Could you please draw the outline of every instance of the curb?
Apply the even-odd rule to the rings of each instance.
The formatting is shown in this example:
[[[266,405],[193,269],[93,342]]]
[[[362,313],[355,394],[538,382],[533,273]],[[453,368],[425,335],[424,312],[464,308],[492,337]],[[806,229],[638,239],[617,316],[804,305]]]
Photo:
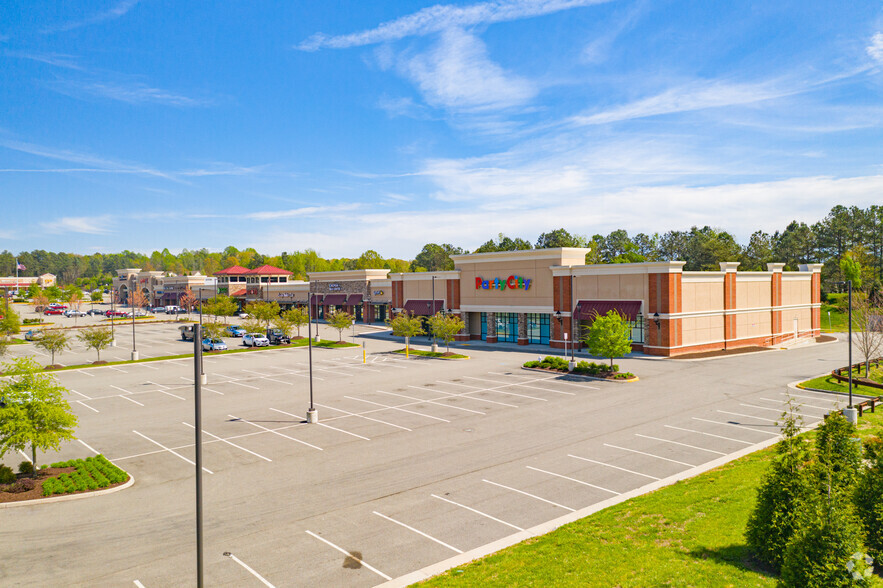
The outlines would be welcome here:
[[[69,501],[95,497],[116,492],[128,488],[134,484],[134,478],[130,473],[126,472],[129,477],[128,481],[121,485],[101,490],[76,494],[57,496],[20,501],[0,503],[0,509],[10,508],[24,506],[43,505],[41,504]]]

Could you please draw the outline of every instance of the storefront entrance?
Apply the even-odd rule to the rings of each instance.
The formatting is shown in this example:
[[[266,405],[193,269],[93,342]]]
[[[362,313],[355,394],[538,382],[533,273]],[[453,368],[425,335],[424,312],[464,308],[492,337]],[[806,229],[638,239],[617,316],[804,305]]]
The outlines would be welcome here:
[[[550,314],[527,313],[526,315],[527,325],[527,336],[529,344],[539,344],[548,345],[550,338]]]

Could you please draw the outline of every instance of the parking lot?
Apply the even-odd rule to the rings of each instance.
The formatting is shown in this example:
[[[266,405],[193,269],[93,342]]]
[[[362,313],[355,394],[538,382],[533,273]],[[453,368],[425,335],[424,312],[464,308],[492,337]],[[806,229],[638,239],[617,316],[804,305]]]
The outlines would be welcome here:
[[[509,346],[493,351],[462,347],[473,358],[465,362],[407,358],[387,352],[402,346],[398,341],[358,337],[367,344],[367,362],[359,349],[313,349],[314,400],[321,422],[311,425],[303,422],[309,401],[307,349],[277,349],[206,357],[203,398],[206,582],[214,586],[374,586],[513,536],[537,531],[549,523],[737,455],[777,438],[776,422],[789,395],[800,401],[807,424],[814,424],[837,403],[831,396],[788,389],[787,382],[825,372],[842,362],[844,343],[695,362],[634,358],[618,362],[642,378],[635,384],[607,382],[521,370],[521,363],[537,356]],[[98,498],[3,509],[4,528],[17,530],[0,536],[1,584],[170,586],[193,583],[195,575],[193,377],[192,358],[59,372],[58,379],[71,391],[69,399],[80,420],[79,441],[66,444],[58,455],[43,456],[43,462],[101,453],[133,474],[134,487]],[[175,341],[175,325],[139,325],[136,337],[144,344],[143,357],[186,352],[193,344]],[[16,465],[23,457],[7,455],[3,462]]]

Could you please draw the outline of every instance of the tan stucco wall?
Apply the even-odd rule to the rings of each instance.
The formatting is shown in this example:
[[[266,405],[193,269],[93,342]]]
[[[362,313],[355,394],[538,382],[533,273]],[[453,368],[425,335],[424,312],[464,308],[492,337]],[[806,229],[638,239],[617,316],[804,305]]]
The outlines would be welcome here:
[[[516,262],[494,263],[463,263],[457,266],[461,272],[461,305],[529,306],[553,306],[553,280],[549,259]],[[530,287],[526,291],[522,289],[488,290],[476,289],[475,284],[476,276],[492,282],[495,277],[504,280],[513,275],[531,279]],[[405,297],[409,298],[406,291]]]
[[[724,337],[724,320],[723,315],[717,315],[715,316],[691,317],[682,319],[682,327],[683,331],[682,342],[683,345],[690,345],[714,342],[723,341]]]
[[[740,339],[752,337],[761,337],[770,336],[772,327],[771,322],[771,311],[761,311],[757,312],[740,314],[736,315],[736,337]]]
[[[691,281],[686,278],[683,279],[682,284],[683,297],[682,300],[682,312],[693,312],[713,310],[723,310],[724,286],[723,275],[721,275],[719,280],[713,282],[707,281]]]
[[[799,280],[789,279],[783,276],[782,285],[782,303],[784,306],[798,304],[811,304],[811,274],[807,274],[806,277]]]
[[[782,330],[783,334],[793,333],[794,329],[794,318],[798,318],[798,331],[803,332],[811,330],[811,308],[804,308],[802,309],[786,309],[782,311]]]
[[[424,280],[403,280],[403,293],[405,301],[414,299],[423,300],[432,300],[432,279],[426,279]],[[446,280],[440,279],[435,279],[435,300],[444,300],[447,305],[446,292]]]
[[[763,281],[745,280],[741,280],[737,276],[736,287],[736,308],[754,308],[769,307],[771,304],[771,277]]]
[[[646,311],[649,288],[647,276],[643,274],[629,274],[621,275],[578,276],[574,278],[574,303],[583,300],[643,300],[643,311]]]

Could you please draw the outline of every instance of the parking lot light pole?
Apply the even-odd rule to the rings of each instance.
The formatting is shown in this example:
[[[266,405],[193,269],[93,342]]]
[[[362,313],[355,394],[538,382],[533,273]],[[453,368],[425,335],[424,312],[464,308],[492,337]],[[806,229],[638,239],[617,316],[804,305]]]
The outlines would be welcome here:
[[[313,424],[318,422],[318,413],[314,405],[313,396],[312,342],[312,308],[311,292],[308,292],[308,352],[309,374],[309,384],[310,406],[307,412],[307,422]],[[316,329],[318,334],[318,323]]]
[[[132,313],[132,333],[133,347],[131,357],[132,361],[136,361],[140,358],[136,348],[135,333],[135,316],[134,295],[130,298]]]
[[[852,328],[852,280],[846,280],[845,284],[847,285],[848,293],[848,386],[849,402],[847,408],[843,410],[843,414],[850,423],[857,424],[858,414],[857,409],[853,407],[853,373],[852,342],[853,337]]]
[[[111,330],[112,332],[111,345],[115,347],[116,343],[114,333],[115,311],[115,300],[116,294],[111,287],[111,316],[110,314],[111,322]]]
[[[200,588],[204,587],[203,568],[203,511],[202,488],[202,430],[201,405],[202,363],[201,326],[196,326],[194,330],[194,396],[195,462],[196,484],[196,544],[197,566],[197,586]]]

